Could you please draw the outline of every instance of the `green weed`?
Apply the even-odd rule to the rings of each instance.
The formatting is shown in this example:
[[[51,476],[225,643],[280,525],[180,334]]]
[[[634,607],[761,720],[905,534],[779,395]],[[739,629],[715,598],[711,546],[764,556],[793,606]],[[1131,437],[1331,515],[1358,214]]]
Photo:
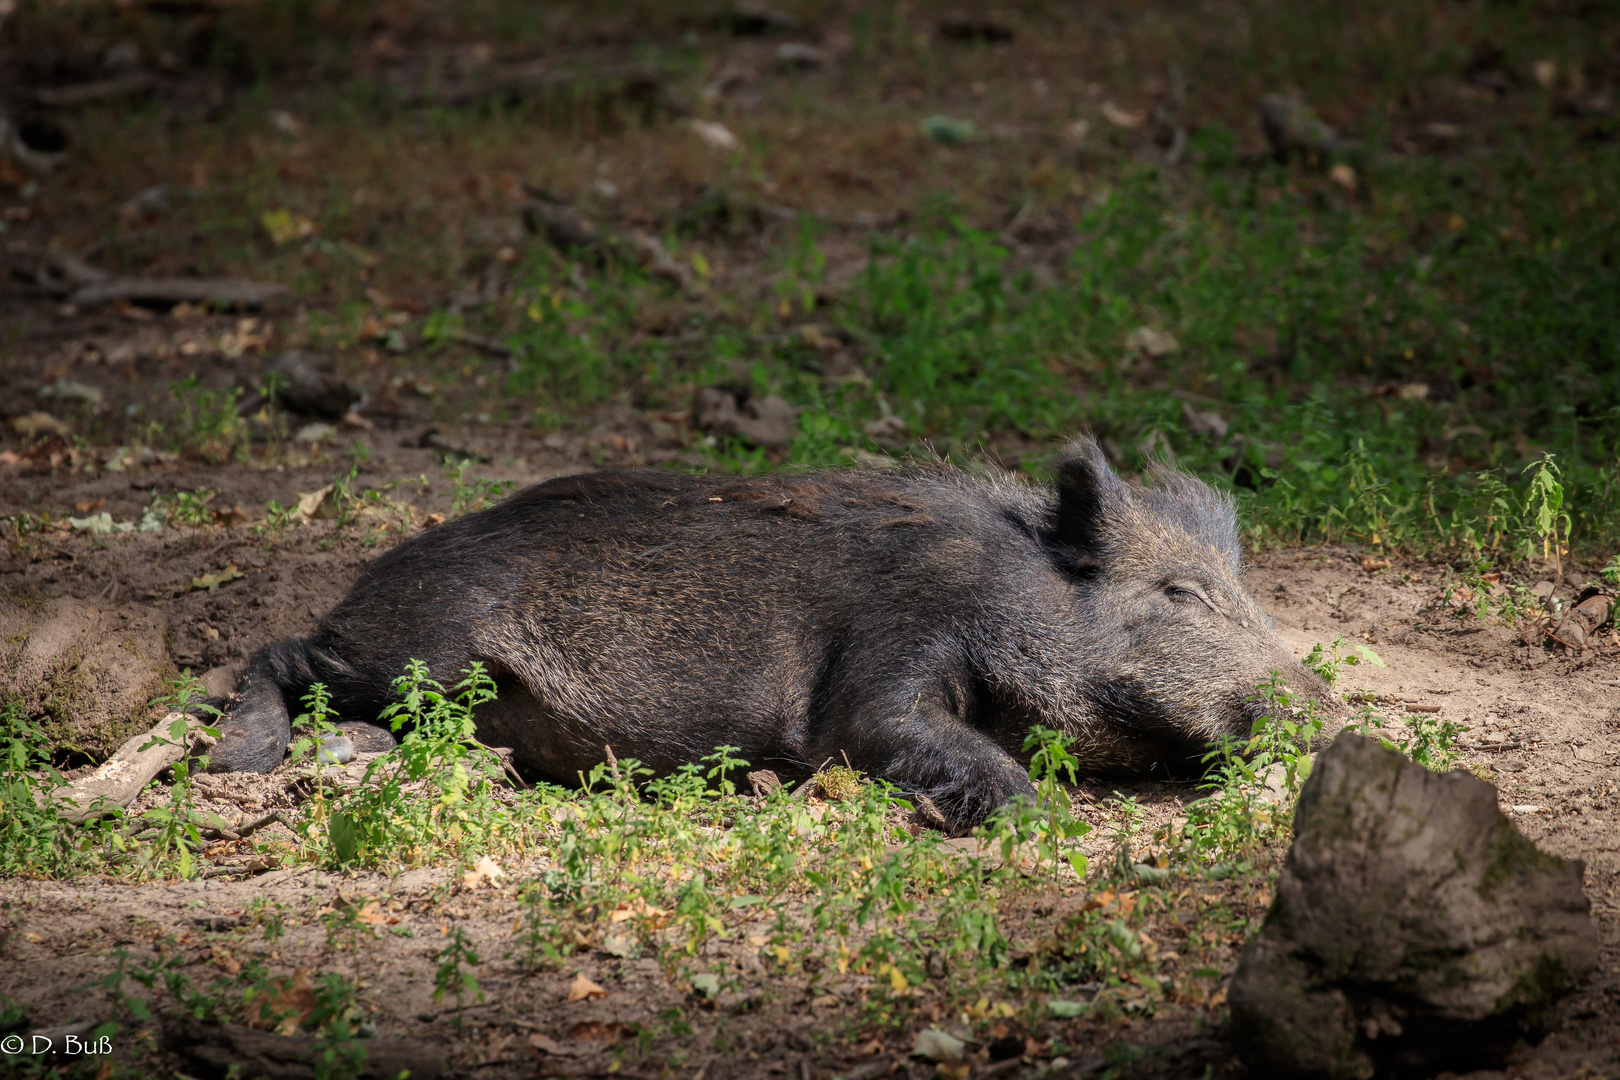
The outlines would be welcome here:
[[[1344,667],[1354,667],[1364,663],[1380,668],[1386,667],[1383,661],[1369,646],[1348,642],[1341,634],[1328,646],[1316,643],[1303,659],[1302,664],[1320,676],[1330,687],[1336,684]]]
[[[458,1031],[463,1027],[463,1009],[466,1001],[483,1002],[484,995],[474,970],[482,961],[477,952],[472,949],[461,926],[457,925],[449,935],[449,940],[443,949],[433,956],[437,964],[432,1001],[439,1002],[448,996],[454,998],[456,1003],[455,1012]]]
[[[209,505],[218,493],[208,488],[198,488],[193,491],[182,491],[169,495],[155,495],[144,511],[138,527],[143,531],[150,531],[168,525],[200,529],[213,523],[213,511]]]
[[[457,516],[493,505],[499,501],[515,487],[515,482],[510,480],[495,481],[477,477],[467,477],[467,471],[474,463],[469,460],[463,460],[454,466],[446,468],[445,476],[453,481],[452,502],[452,516]]]
[[[208,464],[219,465],[248,457],[251,435],[247,422],[238,415],[237,405],[242,390],[216,391],[203,386],[198,376],[194,374],[171,385],[171,392],[180,405],[180,413],[168,433],[170,445],[175,449],[192,454]]]
[[[51,762],[51,741],[42,728],[28,717],[20,700],[10,695],[0,696],[0,873],[63,877],[88,864],[84,849],[95,840],[62,817],[53,793],[67,783]]]

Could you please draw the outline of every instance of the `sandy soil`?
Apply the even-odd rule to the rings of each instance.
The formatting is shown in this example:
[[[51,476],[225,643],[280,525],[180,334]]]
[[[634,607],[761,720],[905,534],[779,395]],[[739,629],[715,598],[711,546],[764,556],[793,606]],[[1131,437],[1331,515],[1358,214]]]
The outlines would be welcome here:
[[[117,948],[150,962],[158,946],[201,984],[255,958],[277,972],[334,970],[360,975],[381,1035],[444,1051],[465,1075],[605,1074],[690,1077],[878,1075],[886,1053],[900,1075],[930,1075],[934,1066],[905,1062],[913,1034],[863,1028],[859,981],[830,986],[768,975],[745,930],[710,957],[732,965],[740,989],[703,1003],[652,958],[625,959],[594,951],[564,970],[530,973],[519,964],[510,932],[518,905],[512,887],[467,890],[449,869],[416,870],[391,877],[279,868],[241,878],[138,884],[109,880],[0,882],[0,982],[39,1028],[112,1018],[114,1005],[94,981],[113,968]],[[1579,656],[1522,643],[1520,632],[1442,602],[1445,568],[1398,564],[1369,571],[1357,551],[1310,549],[1260,555],[1249,582],[1297,654],[1338,635],[1373,646],[1388,666],[1353,669],[1348,682],[1375,695],[1386,717],[1422,710],[1465,724],[1463,763],[1496,783],[1517,826],[1550,852],[1585,860],[1587,889],[1604,944],[1600,973],[1570,1001],[1565,1026],[1538,1047],[1520,1051],[1507,1077],[1613,1076],[1620,1072],[1620,828],[1620,646],[1609,637]],[[72,596],[101,603],[150,605],[169,617],[174,660],[197,671],[228,667],[264,642],[306,630],[389,536],[320,521],[262,536],[246,525],[93,538],[82,533],[36,534],[14,542],[0,573],[0,590],[15,596]],[[1091,1075],[1119,1062],[1122,1044],[1150,1048],[1127,1070],[1145,1075],[1199,1075],[1239,1068],[1223,1038],[1221,994],[1205,1003],[1168,1004],[1148,1019],[1048,1021],[1024,1049],[991,1066],[990,1039],[978,1028],[976,1075]],[[116,518],[129,518],[156,492],[206,484],[223,492],[222,504],[256,505],[330,482],[329,463],[257,472],[237,467],[189,474],[185,465],[81,479],[45,473],[0,478],[0,503],[61,510],[75,502],[101,498]],[[477,972],[488,1000],[467,1012],[458,1033],[449,1003],[433,1003],[434,954],[452,922],[463,928],[484,960]],[[1111,792],[1134,793],[1148,810],[1143,842],[1195,794],[1187,786],[1083,784],[1098,824],[1093,853],[1106,853]],[[299,796],[278,779],[204,779],[204,805],[229,817],[297,803]],[[333,951],[318,916],[334,906],[377,900],[381,934],[358,956]],[[489,471],[527,482],[586,467],[581,455],[521,444],[506,449]],[[1074,891],[1019,901],[1005,916],[1014,936],[1035,937],[1083,899]],[[360,473],[368,486],[437,469],[427,450],[388,447],[373,456]],[[1263,876],[1213,887],[1238,916],[1261,917],[1267,898]],[[146,1070],[199,1069],[126,1033],[118,1050]],[[264,897],[287,907],[287,935],[268,944],[247,911]],[[417,515],[448,509],[447,481],[410,489]],[[191,588],[191,579],[231,564],[246,574],[212,592]],[[912,1029],[955,1023],[924,996],[907,1022]],[[565,1001],[576,971],[607,988],[606,998]],[[211,864],[244,867],[250,856],[220,844]],[[1584,575],[1572,573],[1556,582],[1554,597],[1571,598]],[[1227,975],[1236,962],[1240,933],[1220,952]],[[1050,1058],[1053,1038],[1068,1048],[1057,1061]],[[693,1030],[671,1031],[674,1014]]]

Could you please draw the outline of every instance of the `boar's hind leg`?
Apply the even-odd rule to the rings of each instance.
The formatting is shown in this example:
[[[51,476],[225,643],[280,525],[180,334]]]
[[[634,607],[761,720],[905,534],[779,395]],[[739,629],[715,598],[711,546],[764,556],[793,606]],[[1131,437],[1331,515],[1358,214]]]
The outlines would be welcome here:
[[[281,685],[254,665],[244,674],[233,699],[216,723],[221,737],[209,754],[209,771],[267,773],[280,765],[290,740],[290,720]]]
[[[292,639],[264,648],[252,657],[223,716],[216,722],[221,738],[209,754],[211,772],[269,772],[281,764],[292,736],[286,694],[302,695],[312,683],[323,682],[330,686],[349,673],[345,664],[317,649],[306,640]]]
[[[962,835],[984,821],[991,812],[1015,798],[1035,799],[1025,768],[988,737],[941,709],[934,715],[911,715],[902,724],[886,723],[888,739],[860,739],[862,761],[854,764],[901,786],[904,790],[925,795],[938,807],[953,835]]]

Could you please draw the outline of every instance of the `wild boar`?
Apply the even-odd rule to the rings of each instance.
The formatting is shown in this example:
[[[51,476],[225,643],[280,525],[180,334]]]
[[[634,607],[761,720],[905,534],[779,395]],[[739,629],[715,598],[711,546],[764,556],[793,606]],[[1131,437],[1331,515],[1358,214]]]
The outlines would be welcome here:
[[[1029,727],[1039,724],[1074,735],[1080,764],[1094,774],[1188,773],[1221,735],[1246,736],[1262,710],[1255,688],[1277,668],[1295,690],[1325,698],[1326,686],[1291,657],[1245,588],[1234,503],[1195,478],[1162,470],[1147,488],[1120,480],[1092,440],[1067,447],[1051,488],[973,475],[942,464],[741,478],[644,471],[572,475],[525,489],[492,508],[434,527],[377,558],[309,638],[274,643],[253,656],[223,718],[213,769],[267,771],[281,762],[289,741],[289,712],[313,682],[325,683],[344,718],[371,721],[390,700],[391,683],[414,657],[446,679],[480,660],[498,681],[499,697],[475,715],[481,741],[514,749],[515,766],[530,777],[567,783],[613,750],[664,773],[729,744],[751,763],[793,779],[834,758],[932,799],[954,831],[970,828],[1007,800],[1032,793],[1020,755]]]

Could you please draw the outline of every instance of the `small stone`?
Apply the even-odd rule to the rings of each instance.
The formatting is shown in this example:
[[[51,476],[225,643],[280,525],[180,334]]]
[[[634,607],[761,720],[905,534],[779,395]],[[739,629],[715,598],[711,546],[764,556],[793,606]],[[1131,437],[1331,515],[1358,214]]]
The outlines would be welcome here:
[[[776,60],[779,67],[792,70],[810,70],[825,66],[827,58],[823,51],[813,46],[798,42],[788,42],[780,45],[776,51]]]
[[[1177,352],[1180,347],[1179,342],[1172,334],[1145,326],[1141,326],[1127,335],[1125,344],[1128,351],[1144,353],[1153,358],[1159,358]]]
[[[330,359],[302,350],[293,349],[281,353],[270,366],[267,380],[276,384],[275,396],[279,402],[296,414],[338,420],[360,399],[360,393],[337,373]]]
[[[1348,1078],[1497,1068],[1516,1040],[1537,1041],[1556,1021],[1558,1003],[1597,965],[1598,937],[1582,887],[1583,864],[1546,854],[1518,832],[1498,808],[1496,789],[1463,770],[1436,774],[1364,737],[1343,733],[1320,757],[1300,797],[1294,841],[1265,924],[1245,949],[1230,990],[1234,1035],[1255,1075]]]
[[[14,433],[23,439],[32,439],[56,436],[67,438],[71,436],[71,429],[63,422],[48,412],[34,411],[11,419],[10,426]]]
[[[1295,97],[1271,93],[1262,98],[1259,108],[1263,129],[1277,160],[1286,160],[1293,152],[1328,156],[1351,149],[1353,144],[1341,138],[1335,130],[1324,122],[1307,103]]]
[[[917,1034],[911,1056],[929,1060],[955,1063],[963,1060],[965,1048],[963,1041],[947,1033],[934,1028],[927,1028]]]

